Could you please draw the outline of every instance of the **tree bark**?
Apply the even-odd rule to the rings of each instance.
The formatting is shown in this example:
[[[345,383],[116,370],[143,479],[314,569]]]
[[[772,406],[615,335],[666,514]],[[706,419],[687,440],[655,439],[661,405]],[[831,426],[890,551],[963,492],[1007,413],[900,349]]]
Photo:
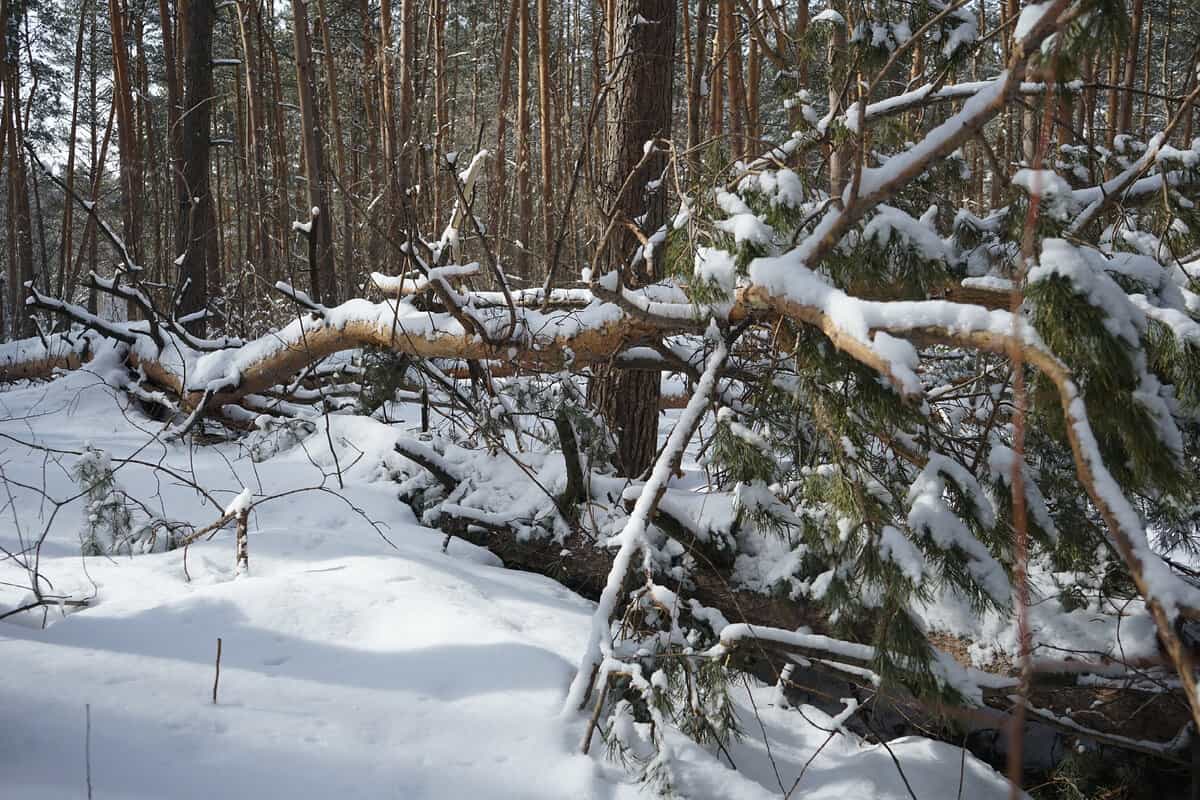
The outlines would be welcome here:
[[[491,229],[496,238],[497,259],[503,255],[504,226],[507,222],[506,204],[507,172],[507,132],[509,103],[511,94],[511,68],[513,41],[518,24],[517,15],[523,0],[512,0],[508,5],[507,18],[503,33],[500,55],[498,86],[495,171],[496,179],[492,199],[493,215]]]
[[[704,101],[702,90],[708,65],[708,33],[711,4],[710,0],[699,0],[696,17],[696,26],[688,76],[687,133],[688,162],[690,173],[689,182],[699,181],[702,165],[700,149],[701,141],[701,127]],[[693,41],[693,36],[689,29],[684,32],[685,41]],[[687,4],[684,8],[685,21],[687,17]]]
[[[1123,93],[1119,123],[1119,127],[1122,132],[1131,133],[1134,101],[1133,91],[1137,73],[1137,66],[1144,4],[1144,0],[1133,0],[1128,46],[1124,66]]]
[[[529,260],[528,251],[532,230],[532,198],[530,186],[530,154],[529,77],[529,12],[527,0],[521,0],[518,23],[518,59],[517,126],[518,130],[516,167],[517,173],[518,235],[520,241],[516,262],[516,273],[523,278],[529,279]]]
[[[432,51],[434,107],[433,189],[434,193],[433,212],[433,222],[435,230],[443,224],[448,205],[453,202],[456,193],[451,183],[454,170],[447,163],[447,140],[452,141],[448,99],[447,62],[445,36],[446,32],[446,0],[432,0],[431,17],[431,36],[429,46]]]
[[[349,177],[340,109],[337,66],[329,33],[329,19],[326,12],[325,0],[318,0],[318,11],[320,20],[331,127],[331,134],[334,146],[336,176],[343,187],[348,189]],[[342,197],[342,256],[344,280],[351,283],[354,279],[355,245],[353,206],[348,197]],[[331,287],[336,284],[331,271]]]
[[[847,27],[849,23],[848,18],[845,24],[833,22],[833,31],[829,41],[828,60],[828,71],[829,77],[828,100],[830,112],[841,107],[841,94],[840,77],[834,67],[835,63],[849,68],[849,60],[847,52]],[[831,144],[829,148],[829,172],[830,194],[835,205],[840,205],[846,181],[846,172],[849,153],[848,144]],[[841,3],[837,9],[845,18],[845,13],[848,9],[845,3]]]
[[[269,276],[271,272],[271,240],[267,217],[270,195],[264,188],[264,177],[267,173],[268,165],[263,137],[265,122],[263,114],[259,62],[250,24],[259,12],[257,5],[251,6],[252,0],[238,0],[237,7],[238,27],[243,59],[246,101],[244,154],[248,165],[249,212],[255,216],[250,226],[251,241],[246,250],[246,257],[256,268]]]
[[[727,49],[726,61],[727,93],[729,113],[730,150],[733,157],[738,160],[745,155],[745,88],[743,78],[743,65],[741,51],[740,33],[732,5],[732,0],[721,0],[724,6],[722,21],[725,29],[724,39]]]
[[[747,74],[745,91],[747,140],[743,148],[743,154],[748,154],[749,148],[757,147],[757,143],[761,138],[762,132],[760,126],[760,87],[762,55],[760,49],[758,37],[751,37],[749,45],[747,64]],[[759,0],[754,0],[752,5],[756,18],[761,14]],[[758,22],[752,24],[758,26]]]
[[[82,66],[84,32],[90,9],[90,2],[85,1],[82,7],[76,41],[74,61],[74,72],[76,79],[73,84],[71,118],[67,147],[67,161],[65,169],[65,180],[69,193],[74,191],[76,151],[76,142],[78,127],[79,95],[83,77]],[[73,203],[65,201],[64,206],[60,248],[59,271],[56,289],[57,297],[64,297],[66,275],[70,271],[71,257],[73,250]]]
[[[186,84],[182,130],[183,182],[185,193],[180,199],[176,248],[182,255],[178,309],[184,316],[204,309],[210,297],[209,278],[216,271],[217,241],[213,199],[209,186],[211,111],[213,103],[212,36],[216,13],[215,0],[183,0],[181,16],[186,17],[185,77]],[[199,336],[208,330],[204,318],[189,321],[188,329]]]
[[[21,85],[18,54],[8,52],[8,32],[13,25],[20,25],[22,19],[13,15],[22,13],[6,0],[0,0],[0,40],[0,76],[4,97],[4,119],[0,121],[0,138],[7,137],[8,181],[8,231],[5,237],[9,239],[8,274],[9,325],[14,338],[30,336],[35,332],[31,310],[25,303],[25,283],[33,279],[32,218],[28,194],[28,173],[23,144]]]
[[[550,62],[549,30],[550,23],[549,0],[537,0],[538,20],[538,72],[541,176],[542,198],[542,248],[547,254],[551,250],[553,238],[553,179],[552,140],[553,126],[551,109]]]
[[[293,35],[302,132],[301,138],[304,155],[308,202],[311,214],[309,279],[310,296],[317,302],[333,301],[337,297],[334,252],[332,237],[332,210],[329,205],[322,141],[323,135],[319,110],[316,104],[315,83],[306,0],[293,0]]]
[[[614,86],[607,99],[609,164],[606,181],[615,193],[643,160],[645,142],[671,136],[676,6],[674,0],[615,0],[614,52],[624,54],[612,67]],[[603,369],[591,385],[592,400],[617,438],[616,466],[626,476],[638,475],[652,464],[657,447],[660,376],[657,372]],[[644,219],[643,230],[652,234],[666,219],[666,195],[662,189],[649,193],[645,190],[649,180],[659,177],[666,166],[666,154],[660,153],[645,161],[626,192],[612,198],[612,212],[628,220]],[[657,277],[657,263],[642,258],[634,272],[623,268],[641,245],[635,234],[620,225],[608,249],[629,286],[651,281]]]
[[[716,3],[716,23],[713,27],[712,70],[708,76],[709,100],[708,131],[710,138],[720,137],[724,130],[724,97],[725,77],[728,60],[728,43],[725,38],[726,29],[724,18],[728,11],[728,0],[709,0]]]
[[[412,140],[412,120],[415,113],[414,96],[414,78],[417,48],[416,35],[416,0],[401,0],[401,24],[399,62],[399,77],[398,154],[398,177],[400,189],[399,199],[406,224],[412,224],[409,203],[407,194],[412,185],[414,144]]]
[[[143,197],[141,149],[134,113],[133,86],[125,37],[126,17],[119,0],[109,0],[109,12],[113,58],[113,101],[117,108],[116,115],[119,149],[120,181],[120,193],[122,213],[122,232],[125,243],[137,264],[141,265],[141,237],[143,213]],[[128,309],[132,316],[134,307]]]

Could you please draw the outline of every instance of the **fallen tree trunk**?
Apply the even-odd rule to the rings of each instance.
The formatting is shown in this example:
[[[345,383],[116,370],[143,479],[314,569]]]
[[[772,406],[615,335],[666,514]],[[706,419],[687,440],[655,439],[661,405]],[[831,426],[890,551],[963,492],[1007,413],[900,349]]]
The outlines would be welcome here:
[[[188,426],[210,409],[219,410],[282,383],[320,359],[352,347],[374,346],[421,358],[507,359],[529,369],[576,369],[606,361],[633,344],[661,335],[673,325],[685,331],[695,330],[692,305],[652,300],[623,289],[611,302],[595,301],[581,312],[548,312],[510,308],[515,327],[501,310],[474,320],[498,333],[489,341],[465,330],[456,315],[421,312],[402,303],[353,300],[331,309],[319,306],[280,331],[240,346],[209,352],[190,350],[171,333],[148,322],[126,323],[120,333],[129,339],[128,366],[179,397],[180,410],[192,414]],[[777,278],[779,264],[751,265],[751,284],[740,289],[727,318],[745,324],[783,319],[819,329],[834,346],[888,380],[904,396],[919,400],[923,390],[909,367],[879,338],[881,334],[1001,354],[1020,349],[1026,361],[1040,369],[1058,389],[1078,478],[1103,518],[1117,550],[1151,611],[1161,640],[1179,673],[1196,721],[1200,725],[1200,704],[1191,657],[1173,628],[1176,612],[1196,613],[1198,589],[1180,581],[1151,550],[1138,517],[1101,461],[1083,404],[1067,367],[1035,339],[1017,334],[1021,326],[1009,312],[940,301],[893,303],[858,300],[830,286],[794,259],[788,259],[786,282]],[[27,365],[46,361],[45,347],[34,360],[3,356],[0,379],[29,372]],[[33,289],[33,303],[90,321],[92,314],[42,296]],[[849,308],[857,328],[845,327]],[[172,340],[173,348],[159,348],[159,339]]]
[[[879,687],[870,680],[870,647],[828,637],[830,623],[817,607],[783,597],[734,588],[733,564],[710,560],[692,543],[680,540],[701,566],[691,577],[689,599],[722,615],[731,625],[719,634],[726,660],[767,684],[778,684],[808,697],[807,702],[819,702],[832,680],[845,686],[831,702],[860,690],[875,692]],[[1185,730],[1191,717],[1183,691],[1154,691],[1118,686],[1122,678],[1132,683],[1148,669],[1166,667],[1169,663],[1123,665],[1111,660],[1039,661],[1027,703],[1037,722],[1066,735],[1180,764],[1188,763]],[[613,566],[615,552],[576,532],[562,541],[550,537],[532,538],[505,524],[486,524],[471,516],[442,513],[437,526],[452,535],[493,552],[507,567],[547,576],[590,600],[598,601]],[[1003,729],[1016,702],[1017,676],[1012,668],[997,673],[974,672],[985,684],[977,705],[953,706],[900,693],[886,698],[917,731],[940,727],[945,719],[955,719],[977,729]],[[964,641],[945,636],[942,651],[955,658],[964,672],[970,669]],[[655,521],[671,534],[672,521],[660,514]]]

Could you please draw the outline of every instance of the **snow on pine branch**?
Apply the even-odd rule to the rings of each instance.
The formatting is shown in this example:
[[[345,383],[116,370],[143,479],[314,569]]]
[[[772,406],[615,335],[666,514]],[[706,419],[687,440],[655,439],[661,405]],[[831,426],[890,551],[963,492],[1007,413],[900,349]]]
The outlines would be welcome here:
[[[728,347],[717,334],[717,342],[691,398],[675,425],[655,463],[649,479],[643,488],[622,530],[610,543],[619,547],[593,617],[587,644],[564,704],[564,711],[571,714],[587,702],[598,669],[605,660],[612,657],[611,620],[620,600],[626,576],[632,567],[634,558],[646,547],[645,536],[651,518],[684,451],[708,409],[717,381],[718,373],[728,356]],[[715,332],[715,326],[710,326],[710,333]]]

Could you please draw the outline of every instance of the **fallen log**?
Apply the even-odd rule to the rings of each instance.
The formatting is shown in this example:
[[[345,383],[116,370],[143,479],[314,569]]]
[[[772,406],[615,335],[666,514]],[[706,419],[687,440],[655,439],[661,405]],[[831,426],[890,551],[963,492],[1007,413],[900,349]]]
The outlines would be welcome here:
[[[1017,673],[1013,665],[1002,665],[998,672],[973,669],[967,656],[968,642],[943,634],[936,637],[940,651],[953,659],[962,675],[970,676],[980,685],[975,704],[956,705],[912,695],[899,686],[889,686],[886,702],[917,730],[937,730],[949,719],[977,729],[1003,729],[1017,703],[1024,701],[1037,722],[1068,736],[1181,764],[1189,763],[1183,747],[1191,712],[1181,688],[1153,691],[1132,684],[1149,670],[1169,668],[1170,663],[1125,665],[1111,659],[1038,660],[1027,700],[1016,697]],[[680,541],[699,566],[688,578],[687,605],[680,615],[699,625],[698,608],[715,611],[730,624],[716,631],[721,649],[708,653],[768,684],[779,684],[799,694],[798,701],[819,703],[824,694],[833,702],[856,691],[879,692],[871,666],[873,647],[831,637],[829,621],[818,607],[803,601],[736,588],[732,562],[709,558],[688,524],[658,511],[655,521],[670,535],[682,533]],[[447,533],[493,552],[509,568],[541,574],[594,601],[599,599],[612,568],[615,552],[577,531],[563,539],[533,536],[504,521],[453,504],[439,516],[438,527]],[[449,494],[462,479],[446,469],[433,473]],[[415,461],[425,460],[427,447],[402,445],[398,450]],[[654,579],[669,583],[671,576],[658,575]]]

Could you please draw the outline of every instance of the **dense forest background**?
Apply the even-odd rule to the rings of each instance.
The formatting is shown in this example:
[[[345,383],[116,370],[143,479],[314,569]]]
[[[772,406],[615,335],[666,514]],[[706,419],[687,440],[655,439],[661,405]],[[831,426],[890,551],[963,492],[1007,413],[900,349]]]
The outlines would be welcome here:
[[[429,2],[212,3],[200,2],[6,2],[4,6],[4,125],[6,330],[29,332],[20,286],[32,276],[46,294],[83,300],[89,272],[112,274],[111,258],[97,242],[95,224],[31,165],[27,143],[70,187],[120,225],[120,234],[152,283],[180,295],[184,312],[207,307],[233,331],[253,335],[286,318],[285,301],[262,289],[283,278],[327,302],[359,295],[368,272],[398,273],[406,233],[438,234],[457,198],[452,177],[481,148],[490,152],[476,203],[487,243],[469,226],[462,235],[477,258],[485,246],[505,262],[515,283],[569,282],[590,262],[621,181],[611,166],[620,141],[610,79],[620,59],[612,20],[624,11],[619,3]],[[805,104],[829,98],[842,109],[855,100],[852,76],[879,66],[942,6],[937,3],[833,3],[828,9],[753,0],[648,5],[646,22],[666,40],[670,75],[644,74],[645,81],[668,81],[644,113],[660,120],[656,133],[670,139],[681,158],[663,193],[676,199],[710,186],[735,163],[766,153],[802,125]],[[1145,138],[1160,128],[1195,84],[1195,7],[1184,0],[1134,0],[1130,7],[1115,2],[1087,22],[1095,47],[1063,67],[1057,81],[1079,83],[1058,107],[1060,143],[1112,150],[1120,135]],[[1018,4],[984,1],[956,4],[928,42],[904,49],[873,90],[880,95],[987,78],[1002,66]],[[989,208],[1006,188],[988,166],[1032,160],[1038,111],[1014,108],[960,152],[972,179],[929,188],[945,207]],[[947,107],[917,105],[894,114],[872,134],[878,142],[912,140],[945,118]],[[310,264],[307,242],[292,227],[321,206],[316,225],[317,258]],[[1191,142],[1194,111],[1173,131],[1173,142]],[[813,173],[829,169],[819,152],[808,157]]]

